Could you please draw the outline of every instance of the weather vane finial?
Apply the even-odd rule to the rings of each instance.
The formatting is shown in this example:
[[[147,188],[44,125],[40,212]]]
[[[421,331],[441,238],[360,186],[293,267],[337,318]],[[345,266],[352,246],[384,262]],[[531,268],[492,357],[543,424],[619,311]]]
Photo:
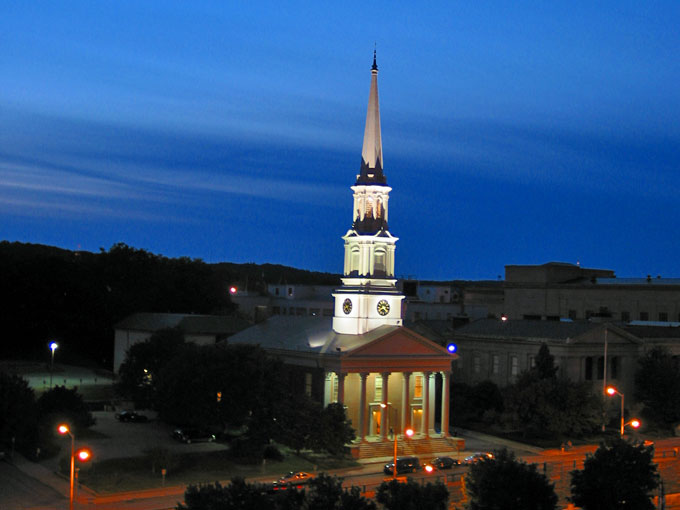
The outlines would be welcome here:
[[[373,61],[372,70],[378,70],[377,63],[376,52],[377,54],[377,43],[374,42],[374,56]]]

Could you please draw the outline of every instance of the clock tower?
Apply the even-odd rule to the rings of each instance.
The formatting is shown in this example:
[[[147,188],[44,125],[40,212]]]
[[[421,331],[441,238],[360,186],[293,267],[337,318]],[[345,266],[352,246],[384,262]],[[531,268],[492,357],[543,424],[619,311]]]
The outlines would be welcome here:
[[[374,51],[368,106],[363,143],[361,166],[353,191],[353,224],[344,237],[344,265],[342,287],[332,294],[335,299],[333,329],[338,334],[362,334],[383,325],[402,326],[402,301],[405,297],[397,291],[394,275],[395,244],[398,239],[391,235],[388,229],[388,205],[390,188],[383,172],[383,163],[377,79],[378,69]]]

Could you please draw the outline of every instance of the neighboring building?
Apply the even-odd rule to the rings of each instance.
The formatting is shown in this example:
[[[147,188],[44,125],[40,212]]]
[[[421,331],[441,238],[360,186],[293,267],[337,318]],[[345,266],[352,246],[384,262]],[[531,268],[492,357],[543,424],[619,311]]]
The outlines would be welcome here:
[[[566,317],[575,320],[597,317],[612,321],[629,322],[633,320],[667,322],[680,321],[680,279],[655,277],[637,278],[616,278],[612,270],[588,269],[572,264],[552,262],[538,266],[524,266],[512,265],[506,266],[503,313],[508,319],[555,320]]]
[[[294,306],[296,314],[276,315],[228,339],[229,343],[257,344],[284,360],[305,370],[304,386],[298,389],[312,395],[323,395],[323,403],[343,402],[357,434],[357,441],[352,450],[356,457],[386,456],[393,452],[390,430],[399,435],[410,426],[418,433],[405,447],[418,448],[420,452],[449,451],[455,445],[449,442],[449,381],[452,360],[456,358],[443,347],[422,335],[403,326],[402,303],[404,296],[397,287],[394,273],[396,238],[388,230],[389,188],[382,166],[382,150],[377,81],[378,71],[374,56],[360,172],[353,187],[353,224],[344,236],[344,263],[342,286],[331,293],[334,300],[332,318],[322,313],[315,317],[308,313],[297,313],[297,303],[291,299],[289,309]],[[295,297],[296,288],[282,286],[279,291],[283,299]]]
[[[226,316],[156,313],[137,313],[129,316],[117,323],[114,327],[114,358],[113,371],[117,374],[125,358],[127,351],[132,345],[145,341],[154,333],[162,329],[173,328],[179,328],[184,332],[185,340],[200,345],[213,345],[250,326],[250,323],[236,316]]]
[[[432,338],[436,335],[442,345],[452,342],[456,344],[460,358],[453,363],[453,381],[474,384],[488,379],[502,387],[513,383],[521,372],[533,367],[541,344],[546,344],[554,357],[559,374],[573,381],[592,383],[594,391],[601,392],[606,384],[612,384],[633,400],[634,378],[639,359],[650,349],[657,346],[663,347],[680,360],[680,323],[647,325],[581,321],[551,321],[482,319],[457,328],[447,321],[423,321],[410,327],[420,333]]]

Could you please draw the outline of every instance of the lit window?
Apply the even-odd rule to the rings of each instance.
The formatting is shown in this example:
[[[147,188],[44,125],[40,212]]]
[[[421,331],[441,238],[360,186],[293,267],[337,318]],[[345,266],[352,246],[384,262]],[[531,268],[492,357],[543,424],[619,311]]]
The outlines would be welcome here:
[[[529,357],[529,368],[535,368],[536,366],[536,357],[532,355],[530,356]]]
[[[499,372],[500,359],[498,355],[493,355],[492,358],[492,373],[494,374],[498,374]]]
[[[306,395],[311,397],[312,393],[312,374],[310,373],[306,373],[305,376],[305,393]]]
[[[382,395],[383,383],[382,376],[380,375],[376,375],[375,380],[375,384],[374,401],[382,401]]]
[[[511,368],[510,372],[512,377],[516,377],[519,373],[519,368],[518,357],[516,356],[511,356],[510,360],[511,364]]]
[[[414,385],[414,393],[413,397],[416,398],[422,398],[423,390],[423,376],[421,375],[417,375],[415,376]]]
[[[333,402],[337,402],[338,400],[338,386],[339,380],[336,374],[332,374],[332,390],[331,401]]]
[[[473,361],[473,367],[474,373],[479,374],[481,371],[481,361],[479,357],[480,356],[474,356]]]

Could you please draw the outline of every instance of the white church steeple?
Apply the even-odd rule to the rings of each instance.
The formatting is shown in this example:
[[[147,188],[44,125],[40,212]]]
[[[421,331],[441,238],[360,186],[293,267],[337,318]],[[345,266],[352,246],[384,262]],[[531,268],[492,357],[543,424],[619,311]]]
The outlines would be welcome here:
[[[364,135],[360,172],[352,189],[354,193],[352,228],[344,235],[344,255],[343,286],[334,293],[335,305],[333,328],[337,333],[362,334],[383,325],[402,325],[401,303],[404,297],[398,292],[394,275],[394,261],[396,237],[392,236],[388,230],[388,205],[390,188],[383,172],[383,162],[377,80],[378,68],[374,51],[369,98]]]

